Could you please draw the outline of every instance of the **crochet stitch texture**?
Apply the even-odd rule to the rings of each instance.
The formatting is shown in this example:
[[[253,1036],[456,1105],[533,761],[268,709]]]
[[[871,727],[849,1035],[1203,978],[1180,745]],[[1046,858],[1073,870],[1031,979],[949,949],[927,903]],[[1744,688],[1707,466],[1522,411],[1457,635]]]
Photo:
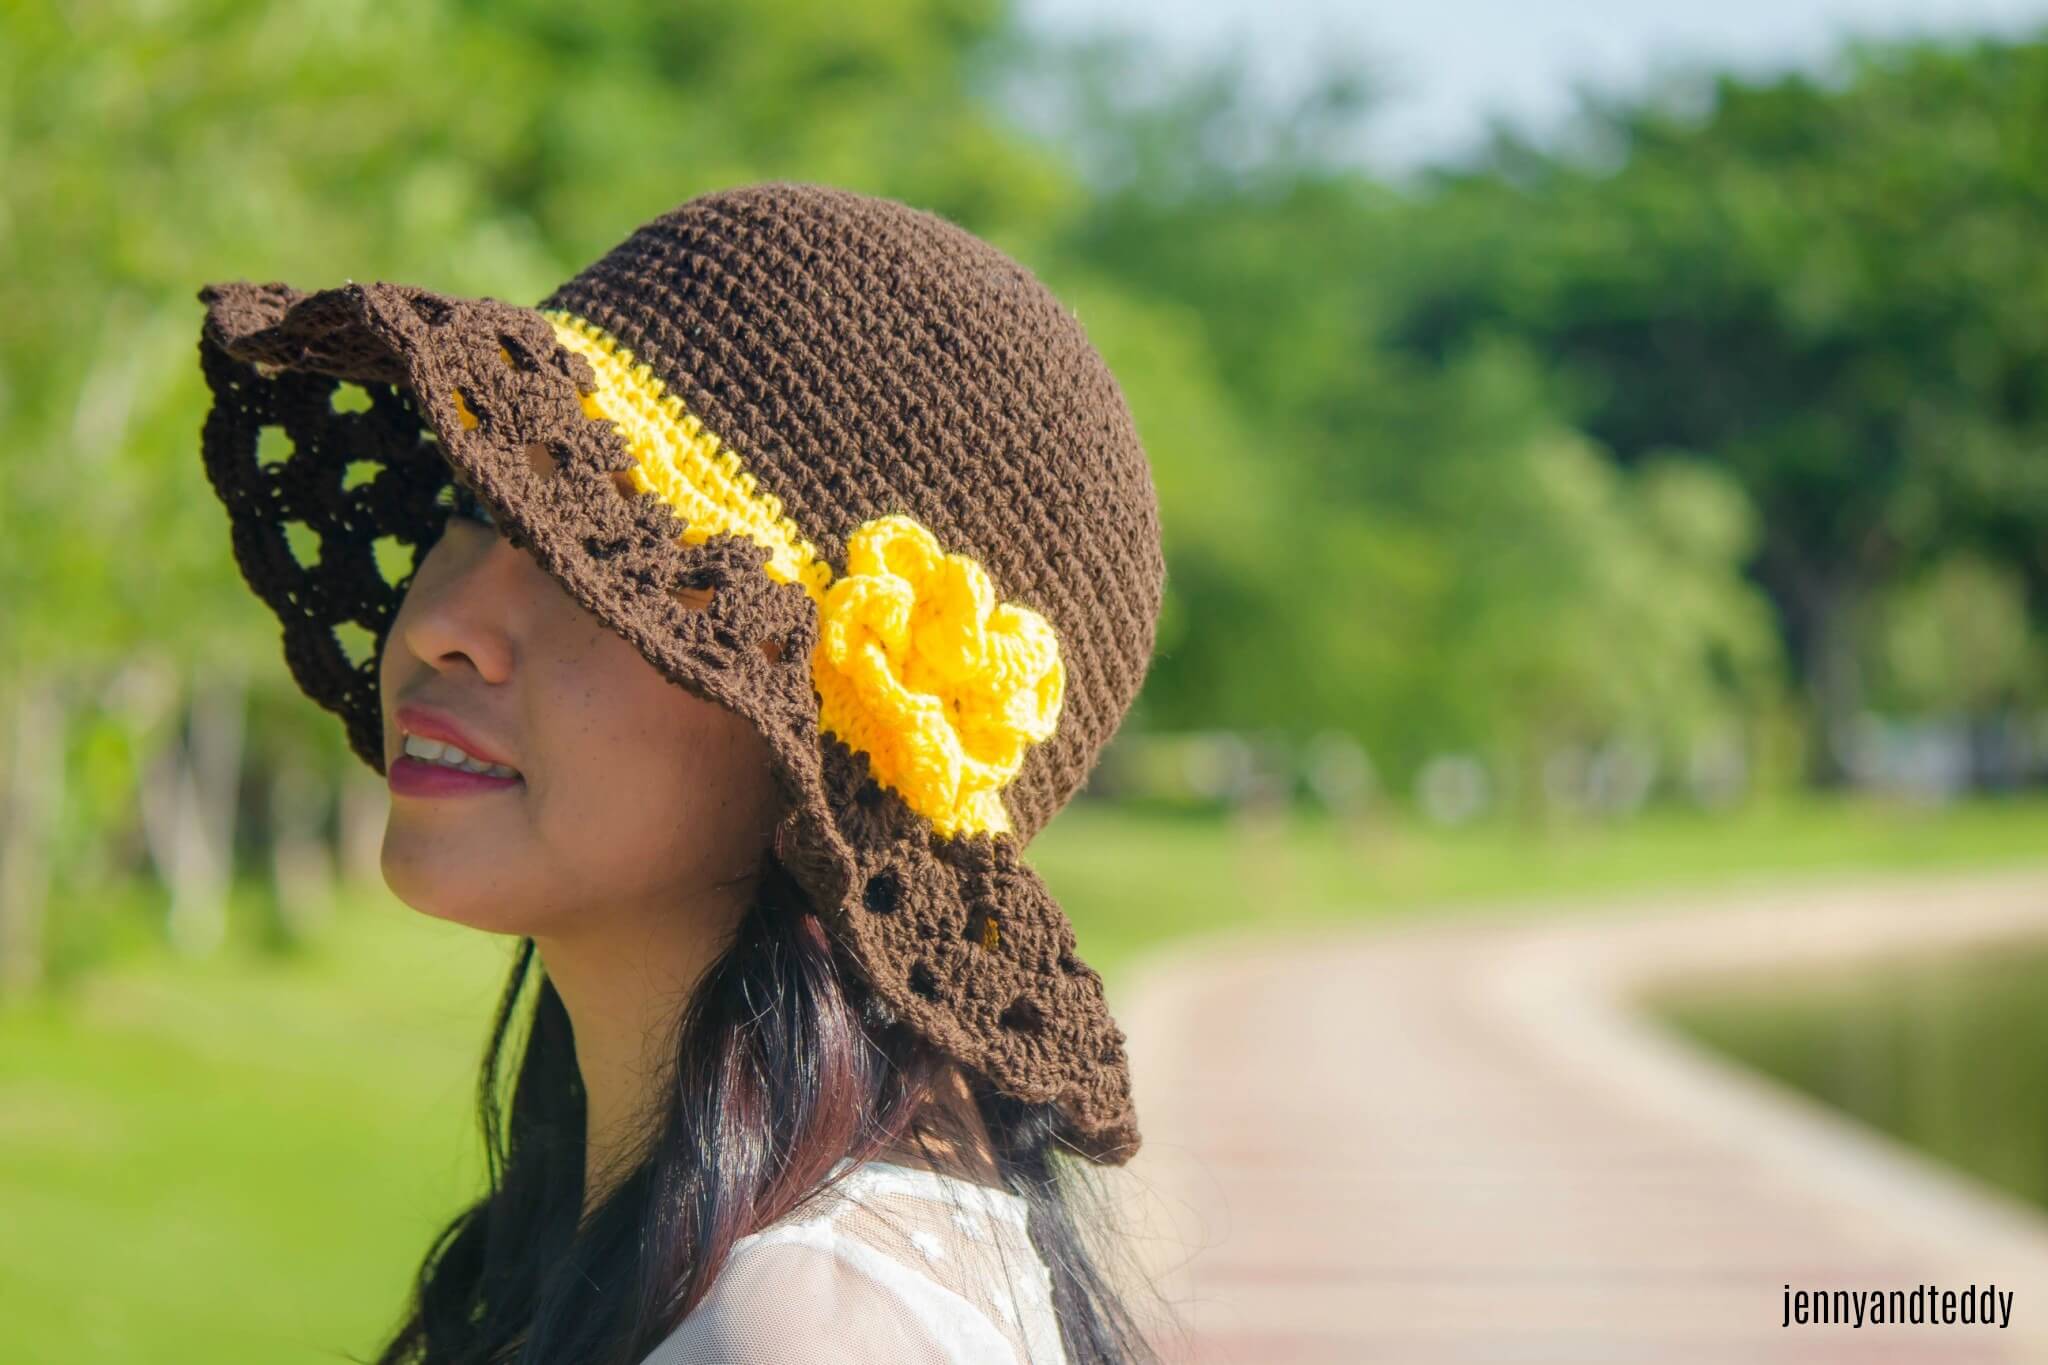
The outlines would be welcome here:
[[[441,533],[452,479],[469,486],[511,538],[677,684],[746,716],[768,739],[786,812],[775,849],[884,1001],[907,1023],[1008,1094],[1058,1104],[1075,1148],[1107,1165],[1127,1161],[1139,1145],[1123,1039],[1064,912],[1020,852],[1080,787],[1133,702],[1149,666],[1165,581],[1157,500],[1143,449],[1119,386],[1073,314],[1024,266],[943,217],[887,199],[814,183],[770,182],[703,194],[652,220],[532,308],[383,282],[304,292],[282,284],[209,284],[199,352],[215,400],[201,435],[207,473],[224,504],[243,577],[283,622],[286,660],[301,688],[344,720],[354,753],[384,771],[377,657],[409,580],[379,568],[408,552],[414,569]],[[359,625],[376,647],[352,659],[334,630]],[[291,553],[292,525],[320,546],[311,564]],[[368,407],[337,407],[342,382],[363,387]]]

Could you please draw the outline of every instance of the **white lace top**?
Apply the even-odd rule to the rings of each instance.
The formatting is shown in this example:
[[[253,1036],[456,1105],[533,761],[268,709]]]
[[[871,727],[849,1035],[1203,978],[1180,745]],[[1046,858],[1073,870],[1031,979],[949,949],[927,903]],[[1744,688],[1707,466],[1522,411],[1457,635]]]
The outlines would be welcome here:
[[[1026,1203],[1021,1197],[938,1172],[871,1160],[779,1222],[740,1239],[703,1302],[641,1365],[883,1365],[1065,1365],[1066,1358],[1052,1305],[1050,1273],[1026,1234]]]

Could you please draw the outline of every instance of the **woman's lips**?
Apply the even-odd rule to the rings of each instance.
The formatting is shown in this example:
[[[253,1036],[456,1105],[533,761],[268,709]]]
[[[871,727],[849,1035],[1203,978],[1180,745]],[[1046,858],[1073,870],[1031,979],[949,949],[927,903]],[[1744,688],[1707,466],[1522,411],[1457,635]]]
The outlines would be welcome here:
[[[470,795],[503,790],[523,785],[523,778],[492,776],[421,759],[404,754],[389,766],[387,781],[393,795],[428,797]]]

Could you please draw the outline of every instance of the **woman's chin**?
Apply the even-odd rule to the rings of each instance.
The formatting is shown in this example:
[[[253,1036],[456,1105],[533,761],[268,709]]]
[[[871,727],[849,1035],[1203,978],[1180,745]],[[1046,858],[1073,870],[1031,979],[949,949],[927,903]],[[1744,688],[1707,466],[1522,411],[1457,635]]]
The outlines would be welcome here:
[[[542,931],[539,923],[523,920],[517,915],[506,914],[501,907],[480,906],[469,902],[452,904],[433,901],[420,902],[400,897],[411,909],[430,918],[491,934],[514,936],[540,936]]]
[[[546,915],[535,912],[540,908],[529,895],[508,895],[505,888],[520,886],[519,880],[506,876],[502,867],[484,875],[470,871],[471,861],[455,859],[444,848],[424,848],[411,857],[387,835],[381,863],[384,882],[399,901],[423,915],[493,933],[519,935],[544,932]]]

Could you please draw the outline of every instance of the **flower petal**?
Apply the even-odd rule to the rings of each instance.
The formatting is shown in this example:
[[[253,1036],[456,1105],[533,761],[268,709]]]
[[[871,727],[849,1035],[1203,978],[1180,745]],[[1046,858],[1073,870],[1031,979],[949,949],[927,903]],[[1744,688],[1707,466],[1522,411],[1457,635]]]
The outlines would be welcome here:
[[[821,633],[813,664],[823,727],[869,755],[870,770],[943,833],[1010,828],[998,793],[1019,771],[1029,746],[1053,735],[1064,693],[1064,669],[1055,632],[1042,615],[1019,603],[1000,603],[986,570],[969,556],[945,553],[932,533],[913,518],[894,513],[865,523],[848,539],[845,574],[827,588],[820,603]]]

